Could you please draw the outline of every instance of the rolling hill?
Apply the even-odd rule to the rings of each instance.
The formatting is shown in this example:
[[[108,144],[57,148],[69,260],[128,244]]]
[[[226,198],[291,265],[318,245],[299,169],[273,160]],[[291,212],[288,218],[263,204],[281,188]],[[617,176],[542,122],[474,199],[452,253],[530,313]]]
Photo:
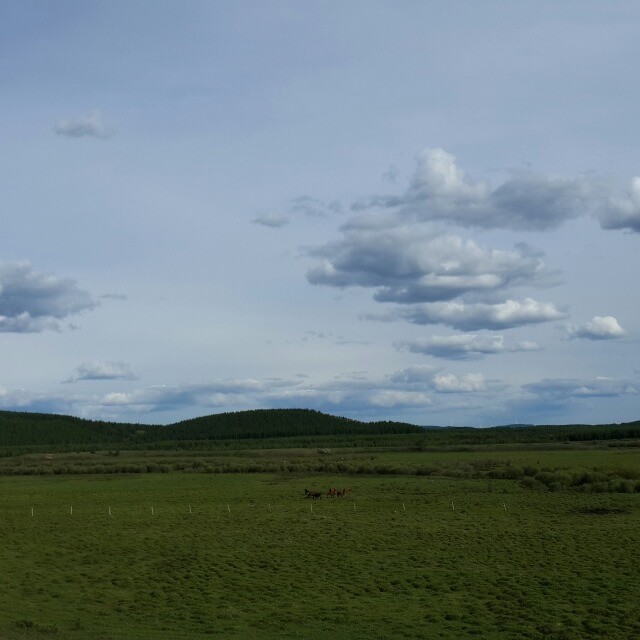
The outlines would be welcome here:
[[[165,426],[93,421],[62,415],[20,412],[0,411],[0,447],[45,445],[52,446],[124,446],[128,443],[140,443],[281,438],[307,436],[318,436],[402,434],[416,434],[424,432],[422,427],[398,422],[379,422],[367,423],[305,409],[269,409],[216,414],[183,421]]]
[[[274,447],[327,446],[376,446],[384,443],[388,446],[408,446],[415,447],[520,444],[640,439],[640,421],[623,424],[595,425],[515,425],[483,428],[457,427],[425,427],[391,421],[364,422],[305,409],[260,409],[210,415],[166,425],[154,425],[93,421],[64,415],[20,412],[0,411],[0,449],[6,454],[14,450],[64,449],[68,450],[107,449],[203,448],[207,446],[221,446],[225,442],[235,442],[244,446]]]

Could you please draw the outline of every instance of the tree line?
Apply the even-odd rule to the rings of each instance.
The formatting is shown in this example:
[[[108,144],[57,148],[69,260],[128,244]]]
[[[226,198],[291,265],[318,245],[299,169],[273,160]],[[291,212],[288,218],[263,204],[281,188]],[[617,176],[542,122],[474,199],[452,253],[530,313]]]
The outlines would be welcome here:
[[[640,421],[623,424],[595,425],[549,425],[476,428],[462,427],[427,428],[405,423],[385,421],[367,423],[306,409],[261,409],[256,410],[216,414],[165,425],[153,425],[96,421],[54,414],[0,411],[0,450],[11,456],[11,450],[38,451],[48,448],[71,451],[95,448],[112,449],[201,449],[209,447],[309,447],[394,446],[422,450],[445,446],[458,447],[482,445],[552,443],[573,443],[608,440],[625,441],[631,446],[634,439],[640,439]]]

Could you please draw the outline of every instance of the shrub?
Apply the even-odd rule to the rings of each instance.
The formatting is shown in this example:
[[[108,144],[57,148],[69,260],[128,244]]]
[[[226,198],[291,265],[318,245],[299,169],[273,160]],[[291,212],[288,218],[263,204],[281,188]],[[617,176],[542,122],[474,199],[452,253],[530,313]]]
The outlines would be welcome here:
[[[438,473],[438,469],[434,467],[421,466],[417,468],[416,468],[414,472],[417,475],[424,476],[428,476],[435,475]]]
[[[535,486],[540,486],[540,483],[533,477],[529,475],[525,475],[521,480],[520,482],[523,487],[530,489],[537,487]]]

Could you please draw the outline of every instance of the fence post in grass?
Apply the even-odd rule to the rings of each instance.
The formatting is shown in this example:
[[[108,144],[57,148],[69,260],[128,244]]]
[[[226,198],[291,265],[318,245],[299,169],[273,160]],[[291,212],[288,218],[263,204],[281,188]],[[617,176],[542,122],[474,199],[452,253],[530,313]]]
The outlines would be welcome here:
[[[154,508],[152,505],[151,509],[152,517],[154,514]]]
[[[272,507],[271,509],[271,505],[269,502],[268,507],[268,508],[271,513]]]
[[[191,505],[189,505],[189,506],[189,512],[191,515],[192,511]]]
[[[507,511],[506,504],[507,503],[503,502],[504,511]]]
[[[406,507],[404,502],[402,503],[403,507],[403,511],[406,511]]]
[[[73,508],[71,505],[70,509],[70,513],[72,516],[73,512]]]
[[[34,509],[32,505],[31,510],[31,515],[33,518],[34,514]]]
[[[228,512],[231,513],[230,509],[230,505],[227,505],[228,509]]]
[[[454,502],[452,500],[451,504],[452,506],[452,510],[455,510]]]
[[[113,515],[111,513],[111,508],[109,505],[108,510],[108,514],[109,516]]]

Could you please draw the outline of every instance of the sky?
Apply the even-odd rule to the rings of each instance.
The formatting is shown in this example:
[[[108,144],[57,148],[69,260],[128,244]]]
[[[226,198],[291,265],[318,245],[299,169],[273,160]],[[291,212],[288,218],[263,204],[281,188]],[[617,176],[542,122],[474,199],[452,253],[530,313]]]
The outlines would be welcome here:
[[[636,1],[543,0],[533,3],[498,0],[304,2],[298,1],[4,0],[0,12],[0,409],[60,413],[91,419],[162,424],[215,413],[263,408],[308,408],[361,420],[398,420],[424,425],[615,423],[640,419],[640,176],[637,63],[640,58],[640,6]]]

